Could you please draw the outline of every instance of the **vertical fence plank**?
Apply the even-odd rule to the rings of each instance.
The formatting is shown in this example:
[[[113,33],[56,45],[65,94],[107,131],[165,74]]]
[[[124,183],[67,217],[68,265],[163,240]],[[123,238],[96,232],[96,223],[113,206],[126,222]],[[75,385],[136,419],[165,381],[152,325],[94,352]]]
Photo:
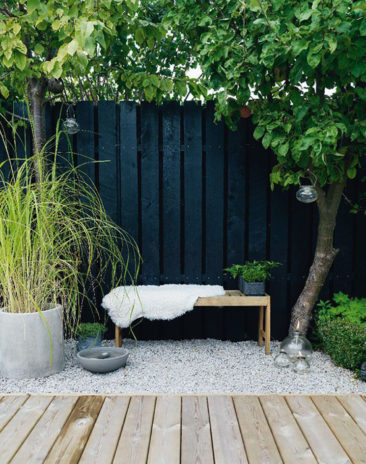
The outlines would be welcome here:
[[[288,192],[284,191],[278,185],[271,193],[270,208],[270,254],[269,259],[273,261],[280,262],[282,265],[272,271],[272,277],[269,283],[269,294],[271,295],[272,319],[272,334],[275,339],[283,339],[287,333],[287,325],[289,318],[289,313],[287,289],[288,261],[288,241],[289,201]]]
[[[289,193],[290,197],[290,205],[291,210],[290,221],[289,250],[290,250],[290,282],[291,286],[290,293],[290,299],[289,312],[296,301],[303,288],[312,259],[312,247],[313,236],[312,211],[315,206],[310,204],[303,204],[296,199],[296,193],[295,189],[290,189]]]
[[[98,163],[99,175],[99,187],[100,195],[105,206],[107,212],[115,222],[119,222],[120,215],[118,197],[118,177],[115,173],[119,172],[117,157],[117,138],[116,103],[101,101],[98,106],[98,154],[100,163]]]
[[[15,149],[16,157],[22,159],[26,158],[31,154],[32,146],[32,136],[30,124],[24,121],[14,118],[15,122],[19,122],[21,123],[16,132]],[[27,107],[25,103],[14,103],[13,109],[14,115],[19,116],[26,119],[28,115]]]
[[[74,136],[68,134],[63,131],[63,123],[66,118],[70,117],[74,117],[73,107],[70,105],[66,105],[62,103],[56,103],[52,110],[53,119],[52,120],[52,137],[56,136],[57,125],[59,125],[57,154],[57,161],[60,172],[70,169],[70,167],[74,165],[73,154],[73,148]],[[51,143],[49,151],[54,155],[56,148],[56,138]]]
[[[95,174],[96,166],[95,162],[96,158],[95,147],[95,137],[94,104],[91,102],[79,102],[76,107],[76,117],[81,129],[76,137],[76,141],[77,163],[79,167],[79,172],[84,174],[84,181],[95,184]]]
[[[245,256],[246,230],[245,225],[246,203],[246,178],[247,156],[247,146],[246,121],[242,119],[239,123],[238,130],[234,132],[228,130],[227,149],[227,225],[227,256],[226,261],[228,266],[235,264],[240,264],[244,262]],[[224,312],[224,338],[230,337],[236,340],[242,340],[248,330],[245,326],[245,312],[237,309],[231,309]],[[238,286],[232,280],[227,283],[233,288]]]
[[[138,158],[137,147],[137,135],[136,104],[133,102],[122,102],[120,105],[120,166],[121,188],[121,218],[122,226],[137,242],[138,238]]]
[[[203,149],[202,144],[202,109],[200,105],[194,102],[187,102],[184,106],[184,214],[184,271],[186,283],[197,284],[201,283],[202,279],[202,153]],[[193,311],[184,318],[184,326],[186,333],[193,337],[198,337],[202,330],[203,317],[201,313]]]
[[[205,210],[206,234],[206,255],[205,259],[206,265],[206,284],[222,284],[223,269],[224,265],[223,259],[224,241],[224,181],[225,169],[224,132],[225,128],[223,122],[214,123],[214,106],[213,102],[209,102],[207,106],[205,125],[206,123],[206,171],[205,180],[206,192],[205,196],[206,206]],[[223,314],[222,310],[213,308],[208,312],[204,312],[204,332],[206,336],[219,338],[222,334],[223,318]]]
[[[202,111],[200,106],[194,102],[187,102],[184,106],[184,145],[185,149],[184,160],[184,190],[185,250],[185,276],[187,283],[200,283],[202,270],[202,118]]]
[[[224,162],[225,158],[224,149],[224,122],[214,123],[214,106],[211,102],[207,107],[206,126],[206,209],[205,213],[206,217],[206,275],[208,284],[218,284],[222,283],[223,264],[223,237],[224,215]]]
[[[250,142],[248,157],[248,170],[249,168],[248,187],[248,258],[251,260],[262,260],[266,258],[266,238],[267,216],[267,194],[269,182],[267,164],[268,166],[268,152],[264,150],[262,144],[255,141],[250,134]],[[248,128],[248,132],[252,134],[253,128],[251,124]]]
[[[162,213],[163,235],[163,273],[164,283],[180,283],[181,277],[181,237],[180,204],[181,200],[180,195],[181,182],[180,167],[180,107],[178,103],[174,102],[168,102],[163,107],[162,123],[163,143],[163,168],[162,191],[162,203],[163,209]]]
[[[355,216],[350,211],[351,206],[342,198],[337,217],[337,226],[335,232],[334,242],[335,248],[339,248],[339,252],[335,259],[333,267],[333,273],[334,277],[333,284],[333,291],[337,292],[341,291],[350,295],[352,290],[353,256],[353,248],[354,232]],[[346,192],[347,196],[351,198],[355,198],[355,184],[350,184]]]
[[[141,198],[142,220],[142,242],[141,247],[143,262],[142,270],[144,284],[159,284],[160,276],[159,247],[159,158],[158,135],[158,109],[154,104],[142,103],[141,110]]]

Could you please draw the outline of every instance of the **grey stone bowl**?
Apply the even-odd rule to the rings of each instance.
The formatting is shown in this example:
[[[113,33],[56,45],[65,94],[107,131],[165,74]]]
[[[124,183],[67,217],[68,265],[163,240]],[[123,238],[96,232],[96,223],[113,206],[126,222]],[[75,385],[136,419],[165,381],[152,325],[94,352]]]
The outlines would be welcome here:
[[[77,353],[77,357],[82,367],[85,369],[95,373],[105,373],[113,371],[125,366],[130,352],[125,348],[105,347],[97,347],[95,348],[86,349]]]

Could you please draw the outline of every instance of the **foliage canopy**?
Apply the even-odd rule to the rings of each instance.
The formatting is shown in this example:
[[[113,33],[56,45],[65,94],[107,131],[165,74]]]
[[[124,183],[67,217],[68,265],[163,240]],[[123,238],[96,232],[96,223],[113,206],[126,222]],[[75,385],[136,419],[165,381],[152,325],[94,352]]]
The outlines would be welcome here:
[[[239,117],[239,108],[249,103],[256,128],[254,133],[255,139],[261,139],[264,147],[269,147],[275,152],[278,162],[271,175],[272,184],[279,183],[285,186],[299,183],[299,178],[309,176],[321,186],[355,177],[366,147],[366,121],[365,117],[366,85],[366,5],[364,1],[342,0],[315,0],[299,2],[295,0],[193,0],[177,0],[165,18],[166,22],[189,42],[193,54],[202,70],[202,81],[206,87],[213,90],[217,105],[217,116],[224,118],[233,126]]]

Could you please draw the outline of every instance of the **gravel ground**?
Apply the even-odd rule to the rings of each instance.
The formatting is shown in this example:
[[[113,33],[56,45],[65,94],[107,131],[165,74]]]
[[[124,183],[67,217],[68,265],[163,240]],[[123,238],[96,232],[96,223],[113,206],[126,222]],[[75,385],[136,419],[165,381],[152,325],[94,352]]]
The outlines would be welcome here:
[[[321,393],[366,393],[366,383],[356,380],[351,372],[335,366],[327,355],[319,352],[314,353],[309,373],[301,376],[288,369],[280,370],[273,365],[273,356],[278,353],[279,342],[272,342],[272,356],[264,356],[264,348],[259,348],[255,341],[231,342],[208,339],[208,340],[174,341],[140,341],[137,345],[131,340],[125,341],[125,347],[131,350],[126,368],[107,374],[93,374],[80,368],[75,357],[75,341],[66,341],[66,369],[62,372],[47,378],[17,381],[0,378],[0,393],[90,393],[157,394],[171,393],[184,394],[243,394],[298,393],[314,394]],[[106,341],[105,345],[113,345],[113,341]]]

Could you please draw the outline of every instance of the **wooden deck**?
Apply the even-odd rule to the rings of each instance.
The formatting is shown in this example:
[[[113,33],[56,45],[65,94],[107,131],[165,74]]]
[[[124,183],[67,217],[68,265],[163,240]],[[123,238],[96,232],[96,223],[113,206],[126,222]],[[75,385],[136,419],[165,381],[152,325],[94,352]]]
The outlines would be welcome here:
[[[50,396],[9,395],[0,397],[0,464],[63,463],[104,464],[108,463],[149,464],[280,464],[328,464],[366,464],[366,398],[358,395],[332,396],[157,396],[76,396],[72,395]]]

